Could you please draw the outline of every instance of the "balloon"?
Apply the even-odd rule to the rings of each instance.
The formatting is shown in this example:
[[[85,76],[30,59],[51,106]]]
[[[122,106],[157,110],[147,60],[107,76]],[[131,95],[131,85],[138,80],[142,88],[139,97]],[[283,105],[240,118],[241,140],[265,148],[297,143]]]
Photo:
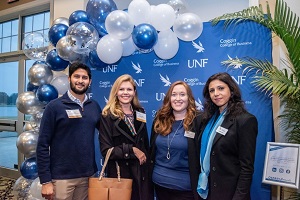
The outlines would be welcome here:
[[[150,19],[150,13],[151,9],[150,8],[150,4],[146,1],[140,1],[134,0],[136,1],[131,1],[131,2],[128,7],[128,13],[133,21],[133,22],[134,25],[138,25],[144,23],[149,23]]]
[[[91,23],[96,29],[98,31],[99,35],[103,36],[107,34],[107,32],[105,26],[105,22],[106,18],[110,12],[111,12],[118,9],[114,1],[112,0],[89,0],[86,7],[86,11],[88,16]]]
[[[68,35],[66,36],[65,36],[58,41],[56,48],[56,50],[58,54],[62,59],[72,62],[81,61],[83,56],[85,56],[75,52],[75,49],[79,49],[77,45],[81,44],[81,40],[79,36],[72,35]]]
[[[37,96],[40,101],[46,104],[50,102],[52,100],[57,98],[58,96],[58,92],[56,88],[50,84],[43,84],[45,85],[41,85],[38,89],[36,93]]]
[[[23,132],[27,131],[31,131],[34,130],[33,127],[30,122],[26,122],[25,125],[24,124],[22,131],[23,129]]]
[[[55,24],[63,24],[67,26],[69,26],[69,19],[64,17],[60,17],[56,19],[55,19],[52,24],[52,26]]]
[[[87,54],[91,51],[95,49],[99,40],[99,36],[97,31],[91,24],[84,22],[79,22],[75,23],[68,28],[66,35],[72,35],[76,36],[80,38],[80,43],[76,43],[73,50],[74,51],[77,53],[82,54],[86,53]]]
[[[105,63],[110,64],[117,62],[121,57],[123,52],[123,49],[121,41],[109,35],[106,35],[100,39],[97,45],[97,54],[100,59],[101,60]]]
[[[122,56],[128,56],[133,54],[136,50],[136,46],[134,44],[132,37],[130,37],[126,39],[121,41],[122,43],[123,48],[123,52]]]
[[[158,37],[157,31],[156,30],[152,25],[148,24],[140,24],[134,28],[132,35],[132,38],[134,43],[141,52],[146,53],[147,53],[153,50],[153,48],[157,41]]]
[[[175,33],[178,38],[184,41],[192,41],[198,38],[201,34],[203,30],[203,24],[200,19],[196,14],[190,13],[185,13],[179,16],[178,16],[174,23],[173,28],[173,29]]]
[[[170,5],[164,4],[160,4],[156,6],[151,11],[151,23],[155,28],[156,30],[161,31],[170,29],[173,25],[175,21],[176,18],[174,10]]]
[[[38,134],[39,132],[40,125],[44,110],[45,109],[43,109],[39,111],[35,114],[30,117],[29,122],[32,127],[34,132]]]
[[[179,15],[187,12],[187,9],[185,5],[184,0],[170,0],[167,4],[171,6],[174,9],[176,16],[180,16]]]
[[[64,24],[55,24],[51,26],[48,33],[49,41],[53,44],[51,45],[56,46],[57,42],[63,37],[65,36],[68,28],[68,26]]]
[[[36,32],[32,32],[34,33],[27,34],[23,40],[22,44],[22,48],[25,55],[29,58],[33,60],[44,60],[48,51],[48,41],[42,33]]]
[[[31,91],[35,93],[39,86],[33,85],[32,83],[28,82],[27,85],[27,91]]]
[[[169,30],[162,31],[158,33],[158,41],[156,45],[154,47],[154,51],[157,56],[162,59],[170,59],[176,55],[178,51],[179,47],[179,43],[178,39],[175,34],[171,29],[167,29]]]
[[[29,69],[28,74],[28,78],[31,83],[38,86],[44,84],[50,83],[51,79],[52,81],[53,74],[50,68],[47,64],[35,64]]]
[[[82,10],[77,10],[73,12],[69,17],[69,26],[70,26],[75,23],[78,22],[85,22],[89,23],[89,19],[86,12]]]
[[[36,157],[32,157],[30,158],[29,158],[25,160],[24,161],[21,165],[20,170],[22,176],[28,179],[32,179],[32,180],[38,177],[37,168]]]
[[[31,184],[29,192],[33,198],[42,200],[43,199],[44,199],[41,194],[42,185],[40,184],[40,180],[38,176]]]
[[[28,158],[36,155],[36,149],[38,138],[39,135],[31,131],[25,131],[27,132],[22,132],[18,137],[16,143],[16,145],[19,151],[24,154],[26,158]]]
[[[134,25],[128,13],[124,11],[118,10],[114,10],[116,11],[112,11],[107,17],[105,21],[105,26],[107,30],[108,34],[109,34],[120,40],[128,38],[131,35]]]
[[[18,95],[18,97],[16,101],[16,105],[18,110],[22,113],[27,114],[35,114],[39,112],[44,106],[37,98],[35,93],[30,91],[28,92],[24,92]]]
[[[13,187],[12,192],[14,199],[19,200],[24,199],[24,200],[28,198],[30,187],[33,181],[33,180],[28,179],[24,178],[26,177],[20,176],[16,181]]]
[[[46,61],[49,66],[51,70],[56,71],[61,71],[65,69],[66,69],[69,64],[69,62],[61,58],[58,54],[56,50],[57,49],[53,49],[47,54]]]
[[[97,52],[98,51],[94,50],[90,52],[89,55],[89,61],[91,65],[92,68],[102,69],[103,68],[107,66],[108,65],[101,60],[100,59],[97,54]]]
[[[69,82],[68,77],[67,75],[60,75],[62,76],[58,76],[53,79],[50,84],[54,86],[57,90],[59,95],[62,95],[69,90],[70,86]]]

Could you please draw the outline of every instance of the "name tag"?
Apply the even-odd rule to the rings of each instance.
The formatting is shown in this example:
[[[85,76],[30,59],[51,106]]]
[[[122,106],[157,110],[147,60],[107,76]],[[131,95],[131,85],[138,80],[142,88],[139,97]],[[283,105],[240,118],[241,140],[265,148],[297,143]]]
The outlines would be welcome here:
[[[76,109],[72,110],[66,110],[66,112],[69,118],[82,118],[82,116],[79,110],[80,109]]]
[[[189,131],[185,131],[184,136],[192,139],[195,137],[195,132]]]
[[[136,111],[136,119],[139,121],[146,123],[146,115],[147,114],[143,113]]]
[[[216,131],[217,133],[221,133],[220,134],[225,136],[228,131],[228,129],[224,128],[220,126],[219,126]]]

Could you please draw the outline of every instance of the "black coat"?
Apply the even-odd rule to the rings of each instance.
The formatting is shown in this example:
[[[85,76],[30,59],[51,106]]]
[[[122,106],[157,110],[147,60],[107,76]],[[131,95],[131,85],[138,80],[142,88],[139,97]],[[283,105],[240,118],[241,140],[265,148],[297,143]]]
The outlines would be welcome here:
[[[107,166],[106,171],[108,177],[117,177],[116,166],[115,161],[117,161],[120,167],[121,177],[125,178],[129,178],[133,179],[132,200],[145,200],[149,199],[153,200],[153,191],[151,186],[151,182],[148,176],[149,175],[148,168],[149,158],[148,154],[149,148],[149,143],[147,130],[146,123],[141,122],[136,119],[136,112],[134,112],[134,124],[137,135],[132,137],[130,130],[124,121],[111,115],[105,117],[101,116],[99,132],[100,148],[102,156],[105,157],[106,153],[109,148],[114,147],[114,149],[111,154],[110,159]],[[139,149],[144,152],[147,158],[147,162],[141,166],[138,159],[134,154],[132,147],[135,147]]]
[[[189,170],[191,183],[191,187],[194,195],[194,199],[196,200],[200,199],[200,198],[196,190],[198,182],[198,177],[200,173],[200,156],[199,158],[200,152],[198,138],[200,133],[201,125],[201,118],[200,113],[194,120],[191,126],[191,130],[189,131],[195,132],[195,136],[192,140],[192,138],[187,138],[188,142],[188,156]],[[153,126],[152,129],[150,143],[150,159],[151,157],[150,166],[150,176],[152,180],[152,175],[154,167],[155,162],[156,144],[156,139],[158,135],[159,134],[154,131]]]
[[[252,180],[252,176],[254,171],[254,164],[256,144],[256,139],[258,131],[258,124],[255,116],[246,112],[235,118],[233,118],[226,116],[221,126],[222,127],[228,130],[225,136],[217,133],[214,139],[210,157],[209,191],[208,198],[210,200],[250,200],[250,188]]]

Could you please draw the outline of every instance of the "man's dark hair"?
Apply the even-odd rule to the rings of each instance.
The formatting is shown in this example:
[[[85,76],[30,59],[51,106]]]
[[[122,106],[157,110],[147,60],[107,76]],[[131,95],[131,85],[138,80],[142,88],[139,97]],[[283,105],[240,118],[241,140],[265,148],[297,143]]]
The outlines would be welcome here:
[[[69,66],[69,77],[71,77],[74,72],[78,69],[82,69],[86,71],[89,77],[90,80],[92,76],[91,77],[91,72],[90,68],[86,65],[82,63],[76,62],[75,62],[70,65]]]

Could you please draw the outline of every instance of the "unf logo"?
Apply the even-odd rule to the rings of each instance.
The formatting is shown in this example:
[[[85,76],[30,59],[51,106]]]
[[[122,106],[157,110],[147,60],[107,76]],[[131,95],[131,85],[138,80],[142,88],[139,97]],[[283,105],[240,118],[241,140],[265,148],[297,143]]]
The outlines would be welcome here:
[[[205,49],[204,48],[201,42],[199,40],[198,44],[193,41],[192,40],[192,44],[195,49],[197,49],[197,53],[201,53],[204,52]]]
[[[195,102],[197,110],[203,110],[203,106],[201,101],[198,97],[197,101],[196,99]]]
[[[132,62],[132,66],[135,71],[136,69],[136,73],[141,73],[142,71],[141,67],[140,67],[139,63],[135,64]]]
[[[117,68],[117,65],[113,65],[109,66],[109,64],[107,67],[103,68],[103,73],[115,72]]]
[[[188,68],[199,68],[197,67],[202,68],[204,68],[208,62],[208,61],[207,57],[206,59],[204,59],[196,60],[198,59],[188,60]]]
[[[230,65],[231,66],[235,69],[241,69],[242,64],[238,63],[241,61],[236,57],[235,59],[231,58],[227,53],[228,59],[232,61],[233,60],[235,60],[233,64],[232,62]]]
[[[159,76],[160,74],[160,79],[164,84],[164,86],[170,86],[171,84],[169,77],[166,75],[166,77],[163,77],[160,73]]]
[[[145,82],[145,79],[134,79],[134,81],[137,86],[138,87],[142,87]]]

